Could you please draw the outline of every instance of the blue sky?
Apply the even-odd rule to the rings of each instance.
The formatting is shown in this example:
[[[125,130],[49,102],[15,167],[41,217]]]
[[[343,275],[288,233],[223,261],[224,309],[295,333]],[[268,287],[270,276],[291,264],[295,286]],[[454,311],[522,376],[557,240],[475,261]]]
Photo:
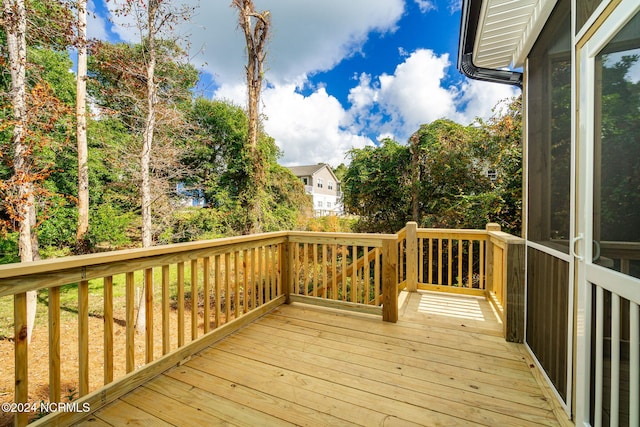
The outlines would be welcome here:
[[[467,80],[456,69],[456,64],[461,0],[254,0],[258,10],[270,10],[272,18],[272,33],[268,49],[266,76],[268,84],[262,95],[262,111],[266,118],[264,127],[284,152],[281,163],[287,165],[325,162],[335,166],[346,161],[345,154],[349,149],[374,144],[381,138],[391,137],[402,143],[423,124],[441,118],[448,118],[467,125],[477,116],[488,118],[497,101],[519,94],[513,87]],[[193,64],[202,71],[201,93],[209,98],[225,99],[243,106],[246,101],[244,78],[244,38],[236,24],[237,15],[226,0],[185,0],[189,4],[198,5],[195,16],[179,30],[189,42]],[[88,24],[90,36],[110,40],[138,41],[139,37],[130,26],[123,25],[109,11],[115,1],[94,0],[89,9],[95,11],[95,18]]]

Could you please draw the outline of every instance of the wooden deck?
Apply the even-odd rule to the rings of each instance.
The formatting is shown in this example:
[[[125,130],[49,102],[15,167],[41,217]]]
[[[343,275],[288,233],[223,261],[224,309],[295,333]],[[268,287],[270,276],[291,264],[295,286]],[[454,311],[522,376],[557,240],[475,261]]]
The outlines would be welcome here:
[[[298,304],[282,306],[232,335],[89,416],[79,425],[306,425],[310,426],[359,425],[365,426],[456,425],[518,426],[567,425],[566,417],[556,407],[548,391],[540,385],[539,374],[521,345],[507,343],[500,336],[502,327],[489,304],[482,298],[421,292],[409,294],[400,308],[400,321],[396,324],[384,323],[377,317]]]

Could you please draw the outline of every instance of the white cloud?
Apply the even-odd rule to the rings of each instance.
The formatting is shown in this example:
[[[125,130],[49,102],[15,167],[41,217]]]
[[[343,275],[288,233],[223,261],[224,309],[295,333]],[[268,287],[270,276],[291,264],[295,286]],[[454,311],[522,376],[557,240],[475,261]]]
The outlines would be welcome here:
[[[426,13],[432,10],[436,10],[437,8],[433,1],[427,0],[414,0],[417,5],[422,13]]]
[[[281,162],[286,165],[299,164],[313,164],[321,162],[325,162],[335,166],[345,161],[345,153],[352,148],[360,148],[374,143],[368,138],[351,132],[345,127],[345,121],[348,117],[347,113],[336,98],[328,94],[324,88],[320,88],[308,96],[304,96],[296,91],[295,85],[290,84],[268,89],[264,92],[263,98],[265,106],[263,110],[268,119],[264,122],[266,132],[277,140],[279,147],[285,152]]]
[[[439,55],[429,49],[419,49],[412,52],[398,48],[403,62],[396,66],[393,74],[371,75],[364,72],[357,77],[348,97],[349,105],[343,105],[323,87],[314,88],[308,97],[299,93],[299,89],[310,85],[309,77],[317,72],[331,69],[344,59],[361,53],[362,46],[372,32],[392,33],[404,12],[406,0],[326,0],[322,1],[282,0],[255,0],[257,10],[270,9],[273,21],[266,66],[267,85],[262,98],[262,111],[268,118],[264,124],[267,133],[273,137],[284,152],[283,164],[308,164],[325,162],[336,165],[344,161],[345,151],[372,143],[371,138],[392,137],[402,143],[423,124],[441,118],[448,118],[467,125],[477,116],[487,118],[491,113],[491,108],[500,100],[518,93],[510,86],[470,81],[456,87],[446,87],[447,73],[458,73],[452,66],[448,54]],[[214,98],[230,100],[239,105],[245,105],[244,66],[245,60],[243,35],[237,27],[237,14],[227,1],[201,1],[195,15],[182,31],[190,33],[191,53],[201,52],[191,60],[196,66],[203,64],[204,69],[213,75],[218,86]],[[119,35],[135,43],[138,39],[131,28],[119,28]],[[415,0],[423,14],[433,9],[435,1]],[[460,7],[460,0],[450,0],[446,3],[451,11]]]
[[[393,31],[404,10],[404,0],[335,0],[309,1],[255,0],[256,10],[270,10],[273,22],[266,63],[268,80],[275,84],[284,83],[295,83],[301,85],[309,74],[330,69],[345,58],[358,53],[372,31],[383,33]],[[195,15],[191,20],[189,32],[192,52],[203,51],[194,61],[205,63],[205,70],[214,75],[219,82],[233,84],[240,82],[244,76],[243,69],[245,62],[244,36],[237,25],[237,12],[229,6],[229,1],[201,1]]]
[[[441,118],[447,118],[467,125],[477,117],[488,118],[491,114],[491,108],[501,100],[517,95],[517,89],[510,86],[469,80],[460,87],[444,87],[443,83],[451,66],[447,53],[439,56],[430,50],[420,49],[411,54],[405,61],[397,66],[393,75],[384,74],[374,79],[369,74],[361,74],[358,85],[351,89],[349,99],[352,106],[350,110],[354,130],[361,131],[366,128],[379,134],[379,138],[391,135],[400,142],[405,142],[411,134],[417,130],[421,124],[427,124]],[[381,120],[381,112],[390,117],[388,120]]]

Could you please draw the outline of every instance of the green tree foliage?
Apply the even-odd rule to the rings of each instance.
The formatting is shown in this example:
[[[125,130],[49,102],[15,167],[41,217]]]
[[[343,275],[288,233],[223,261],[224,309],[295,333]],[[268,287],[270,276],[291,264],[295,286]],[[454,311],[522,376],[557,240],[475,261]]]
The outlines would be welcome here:
[[[246,143],[248,129],[246,112],[240,107],[223,101],[212,101],[200,98],[194,102],[189,118],[194,131],[182,161],[192,174],[184,181],[188,184],[187,190],[195,194],[203,193],[206,206],[218,211],[216,215],[194,213],[193,217],[197,221],[203,221],[203,231],[209,234],[227,234],[242,231],[246,223],[246,212],[241,205],[241,194],[250,185],[244,181],[252,178],[245,172],[251,165],[250,150]],[[280,153],[273,139],[262,132],[259,139],[258,147],[265,162],[266,180],[267,184],[260,203],[263,221],[263,231],[270,231],[295,228],[301,213],[310,209],[310,202],[304,192],[303,184],[288,169],[276,164]],[[216,221],[220,222],[215,228],[212,224]],[[181,223],[177,228],[186,228]],[[184,234],[192,236],[192,232]],[[183,220],[189,219],[183,216]]]
[[[362,149],[354,149],[349,152],[351,162],[341,184],[344,206],[349,213],[359,216],[360,220],[354,229],[358,231],[381,232],[394,232],[402,228],[410,216],[411,209],[410,194],[410,172],[407,166],[410,161],[410,153],[406,147],[391,139],[384,139],[378,147],[369,146]]]
[[[505,230],[519,235],[521,226],[522,173],[521,123],[520,99],[511,101],[504,110],[496,110],[494,116],[486,122],[479,120],[472,126],[463,126],[448,120],[438,120],[430,124],[421,126],[406,146],[387,139],[376,147],[350,150],[351,163],[345,174],[342,185],[345,207],[349,213],[359,216],[359,221],[355,228],[360,231],[377,231],[394,232],[404,227],[407,221],[416,220],[421,227],[482,228],[489,222],[498,222]],[[496,172],[495,181],[488,178],[487,171]]]

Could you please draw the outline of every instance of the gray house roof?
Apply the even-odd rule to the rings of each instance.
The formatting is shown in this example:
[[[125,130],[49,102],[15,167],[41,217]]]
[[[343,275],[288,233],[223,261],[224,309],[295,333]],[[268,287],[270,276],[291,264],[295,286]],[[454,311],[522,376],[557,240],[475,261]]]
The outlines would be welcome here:
[[[326,167],[338,183],[338,180],[335,175],[331,167],[326,164],[316,164],[314,165],[310,165],[294,166],[288,167],[292,172],[295,176],[299,177],[308,176],[313,176],[317,172]]]

